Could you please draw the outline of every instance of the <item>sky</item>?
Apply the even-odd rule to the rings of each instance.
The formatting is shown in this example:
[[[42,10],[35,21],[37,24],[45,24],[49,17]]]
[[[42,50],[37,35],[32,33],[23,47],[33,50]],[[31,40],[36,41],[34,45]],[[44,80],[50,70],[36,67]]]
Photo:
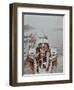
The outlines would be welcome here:
[[[48,40],[51,48],[55,48],[56,47],[59,51],[59,53],[62,53],[63,47],[63,16],[59,15],[29,15],[31,14],[27,15],[29,14],[24,14],[24,26],[27,26],[27,28],[24,28],[24,32],[27,32],[25,31],[29,32],[30,31],[37,34],[38,35],[44,34],[45,35],[48,37]]]

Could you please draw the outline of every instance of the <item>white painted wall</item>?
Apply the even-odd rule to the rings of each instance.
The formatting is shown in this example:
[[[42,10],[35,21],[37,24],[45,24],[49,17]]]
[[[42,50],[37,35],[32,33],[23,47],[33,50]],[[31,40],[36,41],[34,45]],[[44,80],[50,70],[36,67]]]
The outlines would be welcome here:
[[[74,80],[73,78],[73,83],[69,84],[63,84],[51,85],[33,86],[19,87],[13,87],[9,86],[8,82],[9,84],[9,3],[15,2],[34,3],[52,4],[55,5],[53,4],[60,5],[72,5],[73,7],[73,11],[74,11],[74,0],[0,0],[0,90],[38,90],[40,89],[47,90],[51,89],[49,90],[60,90],[58,89],[62,90],[66,89],[67,90],[73,90],[74,88]],[[74,16],[74,12],[73,12],[73,16]],[[73,21],[74,23],[74,19],[73,17]],[[74,24],[73,25],[74,27]],[[74,39],[74,36],[73,37]],[[74,62],[73,63],[74,65]],[[73,67],[74,69],[74,66]]]

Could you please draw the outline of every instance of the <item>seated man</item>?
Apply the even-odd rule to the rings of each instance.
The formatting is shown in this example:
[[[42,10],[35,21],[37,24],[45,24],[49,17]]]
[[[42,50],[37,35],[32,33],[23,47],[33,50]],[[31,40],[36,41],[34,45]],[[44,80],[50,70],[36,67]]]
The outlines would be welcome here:
[[[36,57],[37,65],[37,69],[40,74],[42,70],[45,70],[46,71],[48,67],[49,63],[49,57],[51,56],[51,52],[48,42],[48,40],[44,38],[43,38],[38,41],[39,43],[38,42],[38,47],[36,49],[36,54],[38,54],[38,57]]]

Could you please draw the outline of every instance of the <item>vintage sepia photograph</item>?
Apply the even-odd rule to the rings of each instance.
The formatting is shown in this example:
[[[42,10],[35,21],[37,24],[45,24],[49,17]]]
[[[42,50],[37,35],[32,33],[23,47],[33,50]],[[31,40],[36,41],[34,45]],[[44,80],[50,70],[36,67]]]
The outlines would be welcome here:
[[[46,14],[26,13],[22,13],[22,19],[23,23],[22,28],[22,75],[31,74],[42,74],[40,75],[44,74],[57,73],[64,73],[63,66],[63,61],[64,63],[63,58],[63,16],[65,15],[55,14]]]

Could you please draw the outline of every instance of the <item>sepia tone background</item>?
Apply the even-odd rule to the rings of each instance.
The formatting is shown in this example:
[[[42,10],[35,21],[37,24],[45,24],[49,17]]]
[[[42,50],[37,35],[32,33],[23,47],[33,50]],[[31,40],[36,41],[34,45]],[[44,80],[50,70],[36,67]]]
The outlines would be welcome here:
[[[49,47],[50,45],[51,50],[56,49],[57,51],[58,56],[57,59],[57,64],[58,62],[57,67],[56,69],[54,66],[53,73],[59,73],[63,72],[63,15],[52,15],[54,14],[50,15],[52,14],[47,15],[43,15],[29,14],[23,13],[24,17],[23,15],[23,24],[24,22],[23,26],[24,36],[30,37],[31,33],[34,37],[34,40],[36,38],[37,40],[38,37],[43,35],[48,37]],[[27,48],[27,45],[24,41],[24,47],[23,45],[24,49],[24,52],[28,51],[26,50]],[[29,68],[28,66],[28,69],[25,65],[25,68],[24,67],[24,66],[21,68],[24,68],[23,70],[25,70],[25,74],[26,74]],[[30,70],[29,72],[31,72]],[[23,72],[24,74],[24,71]]]

